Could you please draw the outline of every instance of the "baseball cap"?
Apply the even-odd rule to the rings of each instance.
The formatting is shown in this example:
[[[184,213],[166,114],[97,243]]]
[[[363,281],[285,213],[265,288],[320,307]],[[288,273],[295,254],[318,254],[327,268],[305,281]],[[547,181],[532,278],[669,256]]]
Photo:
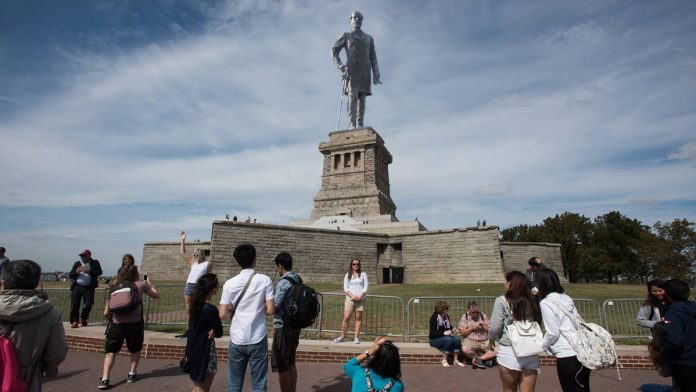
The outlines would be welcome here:
[[[91,251],[88,249],[84,250],[79,254],[79,256],[90,257],[91,257]]]

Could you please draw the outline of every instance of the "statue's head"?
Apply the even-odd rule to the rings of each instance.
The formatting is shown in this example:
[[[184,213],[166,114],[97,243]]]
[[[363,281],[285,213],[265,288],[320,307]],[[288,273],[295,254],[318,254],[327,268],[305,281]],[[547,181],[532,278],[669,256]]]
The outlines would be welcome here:
[[[354,11],[351,15],[349,19],[353,29],[358,29],[360,28],[362,24],[363,16],[359,11]]]

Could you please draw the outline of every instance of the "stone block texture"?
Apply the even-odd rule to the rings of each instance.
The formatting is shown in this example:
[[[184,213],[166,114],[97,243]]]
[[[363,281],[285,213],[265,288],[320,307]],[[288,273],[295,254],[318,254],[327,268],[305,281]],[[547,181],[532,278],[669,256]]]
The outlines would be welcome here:
[[[513,270],[524,271],[529,268],[528,264],[528,260],[532,257],[536,256],[541,257],[545,265],[555,270],[561,279],[565,280],[563,273],[564,269],[562,264],[560,244],[546,243],[516,242],[501,242],[500,245],[501,256],[503,260],[504,270],[505,273]]]
[[[329,141],[320,143],[319,149],[323,156],[322,185],[314,200],[314,207],[310,219],[315,220],[323,216],[343,215],[358,216],[381,215],[395,215],[396,207],[390,196],[388,165],[392,163],[392,156],[384,145],[384,141],[373,128],[360,128],[329,133]]]
[[[148,274],[150,279],[160,280],[185,281],[190,271],[190,268],[180,255],[180,242],[158,242],[145,244],[143,251],[143,258],[140,270],[141,275]],[[192,242],[186,244],[186,250],[188,254],[193,254],[196,248],[202,248],[209,256],[211,248],[211,242]]]
[[[384,268],[404,267],[404,283],[497,283],[503,281],[505,272],[513,269],[526,270],[526,260],[533,255],[541,256],[549,266],[560,272],[560,246],[552,244],[499,243],[497,226],[421,232],[403,235],[397,235],[304,228],[300,227],[223,221],[215,221],[212,228],[211,258],[214,263],[214,271],[226,279],[237,274],[240,269],[232,257],[233,250],[238,244],[249,243],[257,248],[257,271],[273,276],[275,272],[274,258],[280,251],[289,251],[294,257],[294,269],[308,282],[336,283],[341,282],[352,257],[358,257],[372,282],[382,282]],[[142,270],[154,275],[170,277],[174,280],[185,280],[188,270],[178,254],[178,243],[153,243],[145,245]]]

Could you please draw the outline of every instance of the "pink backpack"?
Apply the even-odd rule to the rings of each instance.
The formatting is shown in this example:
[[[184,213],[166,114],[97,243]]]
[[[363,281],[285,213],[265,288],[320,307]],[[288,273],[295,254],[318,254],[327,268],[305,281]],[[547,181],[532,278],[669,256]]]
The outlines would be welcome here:
[[[9,333],[10,327],[2,334],[0,334],[0,368],[2,371],[0,374],[0,392],[28,392],[28,387],[21,377],[20,367],[16,351],[14,345],[10,339],[5,335]]]

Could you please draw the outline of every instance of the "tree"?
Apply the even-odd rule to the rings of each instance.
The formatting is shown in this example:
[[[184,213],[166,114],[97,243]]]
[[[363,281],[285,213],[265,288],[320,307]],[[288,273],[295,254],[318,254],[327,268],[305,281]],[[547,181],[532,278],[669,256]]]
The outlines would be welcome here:
[[[537,225],[531,226],[524,224],[501,230],[501,240],[508,242],[541,242],[545,241],[542,237],[542,232],[541,227]]]
[[[669,224],[658,221],[652,226],[657,238],[662,241],[655,250],[656,261],[652,273],[657,276],[677,278],[685,280],[693,280],[696,274],[696,232],[694,229],[694,223],[690,222],[686,219],[675,219]]]
[[[546,242],[561,243],[561,256],[564,269],[564,273],[570,282],[577,282],[577,265],[579,260],[578,253],[579,246],[585,241],[587,241],[592,225],[590,219],[582,215],[565,211],[561,215],[556,214],[555,217],[550,217],[545,219],[542,224],[543,237]]]
[[[594,229],[590,238],[590,248],[586,254],[601,259],[602,264],[597,267],[604,273],[608,284],[615,283],[620,275],[632,278],[637,278],[641,276],[641,260],[639,256],[642,250],[641,240],[649,230],[648,226],[643,225],[640,221],[623,216],[616,210],[595,218]]]

